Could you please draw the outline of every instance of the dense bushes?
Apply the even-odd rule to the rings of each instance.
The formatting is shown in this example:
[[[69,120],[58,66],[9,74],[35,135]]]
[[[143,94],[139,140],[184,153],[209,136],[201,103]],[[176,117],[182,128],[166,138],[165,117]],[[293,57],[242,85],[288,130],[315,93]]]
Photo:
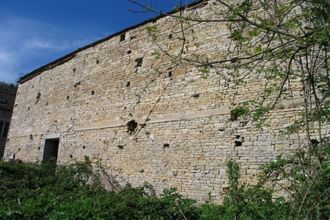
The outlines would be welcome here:
[[[109,192],[104,190],[98,183],[97,176],[92,172],[91,166],[88,162],[75,164],[70,166],[58,166],[55,171],[54,166],[46,164],[41,165],[33,164],[22,164],[10,162],[0,162],[0,219],[40,219],[44,218],[49,219],[182,219],[186,218],[191,219],[197,219],[199,214],[195,201],[183,198],[173,190],[166,190],[161,197],[151,196],[144,192],[143,188],[132,188],[128,186],[119,192]]]
[[[300,219],[304,218],[313,219],[326,219],[330,212],[329,197],[329,145],[318,148],[323,157],[317,158],[315,152],[311,154],[306,154],[299,152],[294,157],[285,159],[281,158],[265,166],[260,177],[260,184],[253,186],[239,184],[239,166],[232,160],[228,161],[227,170],[230,186],[221,206],[210,202],[199,204],[193,200],[182,197],[173,189],[165,190],[163,194],[157,197],[146,193],[144,188],[133,188],[129,186],[118,192],[105,191],[101,186],[98,176],[92,171],[92,167],[89,161],[68,166],[61,166],[55,167],[50,164],[29,164],[9,162],[0,162],[0,219],[206,219]],[[263,187],[267,181],[273,183],[283,180],[288,177],[294,183],[286,182],[293,195],[285,200],[280,197],[275,199],[272,192],[276,187],[269,188]],[[310,178],[304,172],[311,172]]]

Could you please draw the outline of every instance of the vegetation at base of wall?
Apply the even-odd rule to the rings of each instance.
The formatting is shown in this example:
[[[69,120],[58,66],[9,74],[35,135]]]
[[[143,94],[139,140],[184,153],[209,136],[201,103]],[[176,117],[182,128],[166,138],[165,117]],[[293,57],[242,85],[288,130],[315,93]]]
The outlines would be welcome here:
[[[146,187],[134,188],[127,186],[117,192],[105,191],[100,181],[100,175],[93,171],[93,167],[89,160],[71,165],[55,167],[51,164],[35,164],[11,162],[0,162],[0,219],[203,219],[208,220],[219,219],[325,219],[330,216],[329,186],[330,180],[330,146],[327,140],[317,146],[313,152],[304,152],[300,150],[290,158],[279,158],[263,167],[261,174],[259,184],[252,186],[240,183],[240,168],[235,161],[229,160],[227,164],[227,174],[229,182],[229,189],[225,196],[222,204],[216,204],[211,201],[200,204],[177,193],[175,189],[166,189],[160,197],[146,192]],[[275,196],[274,192],[283,181],[287,184],[281,186],[289,196],[285,198]]]

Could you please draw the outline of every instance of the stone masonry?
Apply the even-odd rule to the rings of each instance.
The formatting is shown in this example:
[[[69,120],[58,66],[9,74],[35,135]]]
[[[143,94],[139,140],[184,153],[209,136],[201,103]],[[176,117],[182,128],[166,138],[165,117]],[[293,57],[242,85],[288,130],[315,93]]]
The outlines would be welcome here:
[[[289,153],[299,145],[299,134],[287,135],[281,131],[296,119],[296,115],[303,110],[299,103],[301,90],[299,82],[293,83],[293,94],[298,103],[284,102],[283,106],[270,113],[267,122],[268,126],[262,129],[258,128],[255,123],[243,117],[232,121],[230,111],[240,103],[260,97],[265,81],[262,77],[249,77],[240,85],[226,79],[226,71],[220,73],[212,69],[207,77],[195,66],[181,63],[174,65],[171,58],[160,52],[156,42],[174,54],[181,49],[177,20],[168,16],[163,16],[120,32],[76,51],[23,77],[20,81],[5,152],[5,155],[15,155],[16,159],[33,162],[42,161],[46,139],[59,138],[58,164],[66,164],[81,160],[86,156],[94,161],[99,160],[114,176],[134,186],[139,186],[147,182],[151,184],[157,193],[161,193],[163,189],[173,187],[186,196],[202,201],[210,197],[215,200],[221,200],[221,194],[227,189],[226,162],[229,158],[234,158],[242,167],[242,181],[253,184],[259,166],[274,159],[276,155]],[[224,57],[230,41],[229,32],[224,24],[212,23],[196,24],[187,31],[186,51],[216,58]],[[186,14],[193,10],[201,17],[208,18],[215,16],[210,9],[216,7],[211,0],[206,4],[196,4],[187,9]],[[151,27],[157,27],[155,43],[147,30]]]

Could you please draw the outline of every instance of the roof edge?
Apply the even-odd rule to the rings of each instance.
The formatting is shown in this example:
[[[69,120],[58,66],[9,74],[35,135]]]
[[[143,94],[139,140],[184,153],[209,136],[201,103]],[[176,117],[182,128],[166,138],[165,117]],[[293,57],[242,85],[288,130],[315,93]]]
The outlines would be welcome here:
[[[78,52],[80,52],[89,48],[93,47],[110,39],[114,37],[124,33],[128,31],[139,27],[167,16],[171,14],[174,14],[185,9],[187,9],[198,5],[204,2],[208,2],[208,0],[196,0],[191,3],[187,5],[183,6],[178,9],[175,9],[169,12],[161,14],[153,18],[148,19],[134,25],[130,26],[96,41],[77,49],[72,52],[57,59],[30,72],[19,78],[17,82],[20,84],[22,84],[27,81],[39,75],[43,72],[47,70],[49,70],[70,60],[74,58]]]

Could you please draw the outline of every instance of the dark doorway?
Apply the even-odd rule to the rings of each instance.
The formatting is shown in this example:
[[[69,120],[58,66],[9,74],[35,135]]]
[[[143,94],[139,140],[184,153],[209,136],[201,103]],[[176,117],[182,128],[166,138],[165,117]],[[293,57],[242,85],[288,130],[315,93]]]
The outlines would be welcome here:
[[[43,158],[43,162],[48,162],[55,163],[56,165],[58,155],[59,141],[59,139],[46,139],[44,149]]]

